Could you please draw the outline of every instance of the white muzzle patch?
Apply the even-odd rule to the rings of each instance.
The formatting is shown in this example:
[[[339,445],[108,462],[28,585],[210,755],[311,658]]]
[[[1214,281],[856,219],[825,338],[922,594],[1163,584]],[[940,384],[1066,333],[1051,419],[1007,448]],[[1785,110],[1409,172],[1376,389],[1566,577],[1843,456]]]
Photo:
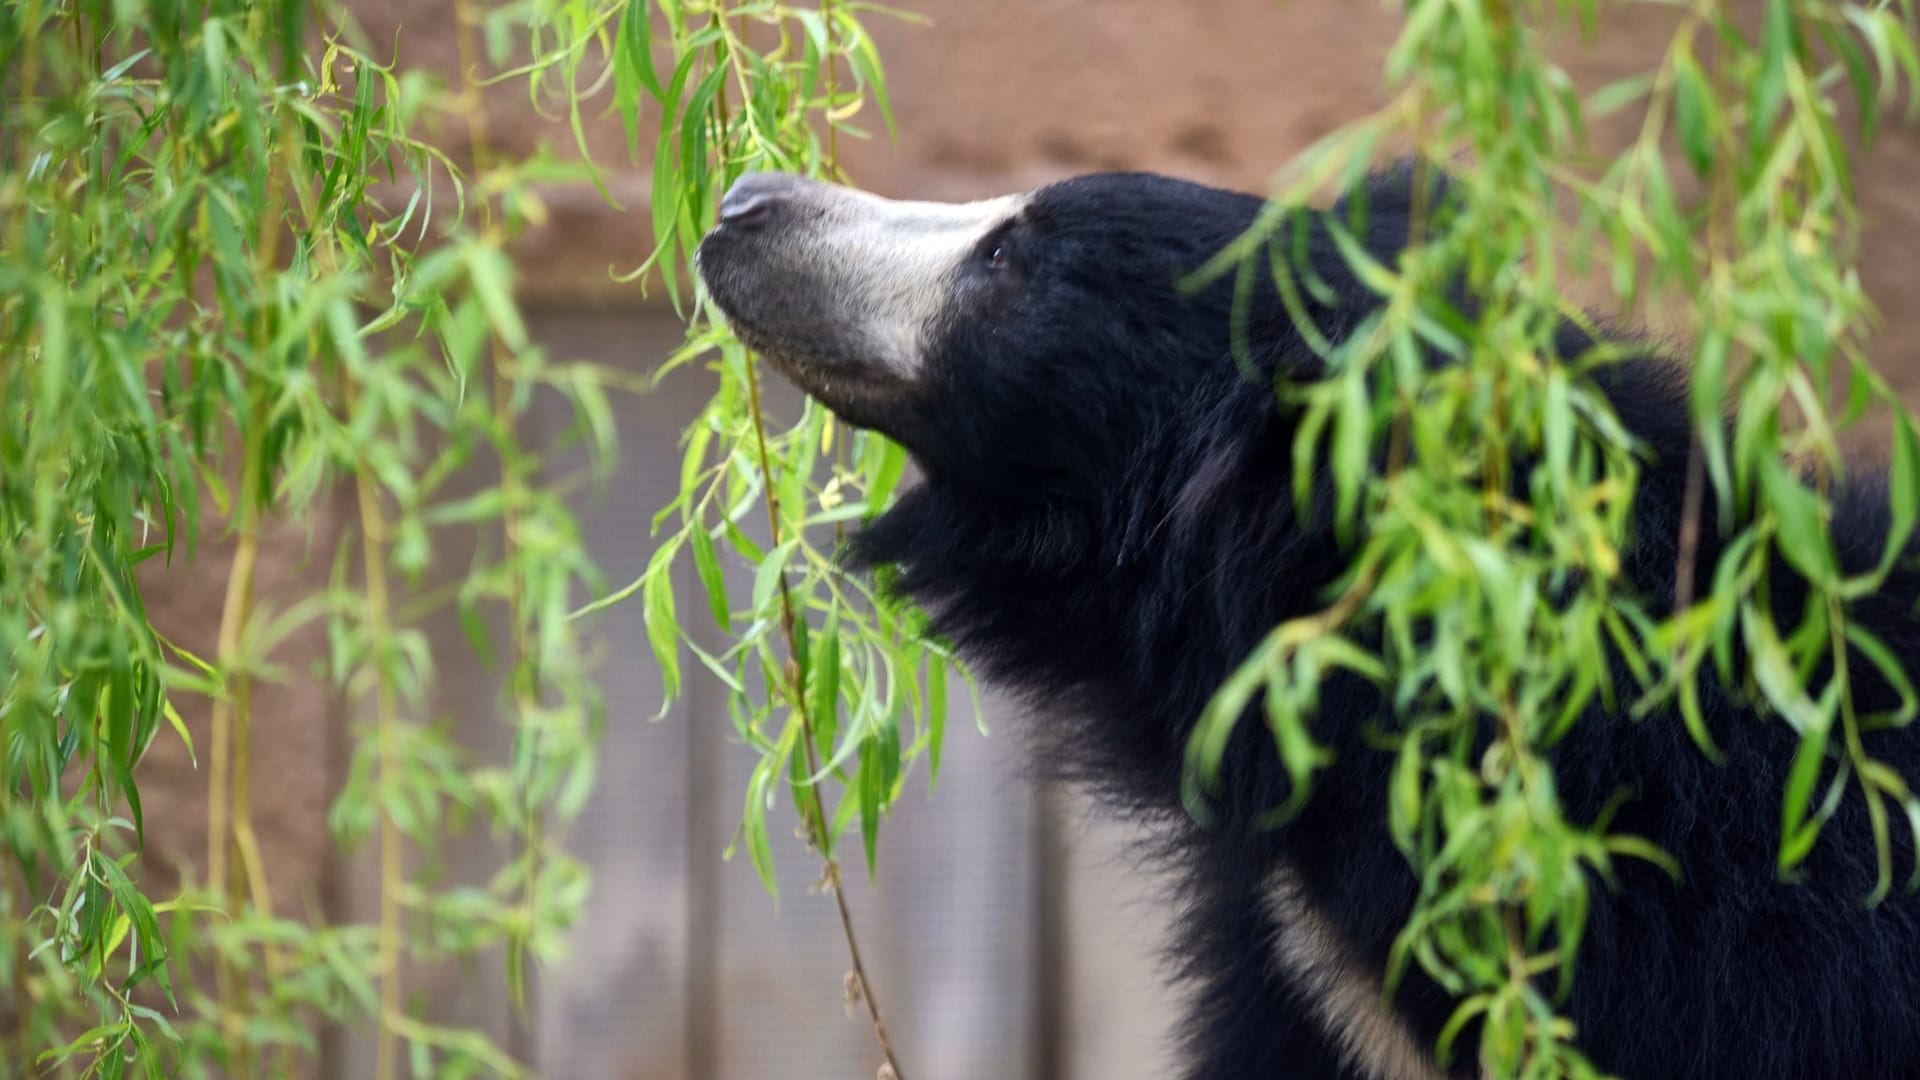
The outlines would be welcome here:
[[[954,308],[968,262],[991,235],[1018,215],[1031,197],[1024,194],[959,204],[891,200],[852,189],[781,174],[751,174],[738,180],[721,204],[720,223],[702,243],[695,262],[709,292],[740,336],[808,390],[834,403],[824,391],[831,387],[862,393],[913,385],[921,374],[944,314]]]

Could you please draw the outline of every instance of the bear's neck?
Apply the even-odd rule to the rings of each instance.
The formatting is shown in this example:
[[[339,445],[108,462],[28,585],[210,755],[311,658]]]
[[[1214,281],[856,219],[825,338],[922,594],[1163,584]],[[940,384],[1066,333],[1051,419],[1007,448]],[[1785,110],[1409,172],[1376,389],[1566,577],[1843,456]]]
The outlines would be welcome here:
[[[1075,740],[1054,758],[1077,777],[1110,788],[1177,794],[1186,733],[1224,677],[1278,621],[1324,606],[1327,588],[1346,564],[1328,529],[1300,518],[1288,486],[1290,444],[1271,391],[1247,385],[1141,440],[1127,462],[1115,462],[1115,481],[1099,497],[1027,501],[936,478],[916,488],[854,540],[853,564],[898,566],[896,588],[926,609],[936,631],[996,686],[1011,691],[1048,714],[1036,732],[1043,742]]]
[[[1144,435],[1097,497],[1022,500],[988,488],[936,477],[911,492],[854,540],[853,564],[898,566],[897,588],[927,610],[935,629],[991,681],[1049,714],[1035,734],[1062,744],[1052,757],[1080,778],[1138,796],[1149,790],[1176,806],[1188,733],[1221,682],[1276,624],[1323,608],[1354,552],[1336,542],[1321,513],[1300,514],[1292,493],[1292,422],[1269,389],[1243,383],[1179,413],[1178,424]],[[1650,363],[1609,369],[1601,387],[1620,407],[1621,419],[1650,449],[1624,574],[1656,612],[1671,602],[1679,498],[1689,432],[1683,384],[1661,365]],[[1321,731],[1336,742],[1358,733],[1359,723],[1334,723]],[[1314,504],[1331,504],[1323,469]],[[1708,537],[1701,565],[1712,566]]]

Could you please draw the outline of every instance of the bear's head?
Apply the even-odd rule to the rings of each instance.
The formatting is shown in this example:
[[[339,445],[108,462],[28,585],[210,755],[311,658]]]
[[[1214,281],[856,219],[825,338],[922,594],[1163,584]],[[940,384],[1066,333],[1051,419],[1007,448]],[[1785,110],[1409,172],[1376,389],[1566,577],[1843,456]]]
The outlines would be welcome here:
[[[782,174],[751,174],[738,180],[721,204],[718,224],[696,252],[697,269],[739,338],[848,423],[883,432],[904,444],[932,477],[1034,497],[1072,496],[1105,486],[1155,430],[1192,416],[1192,398],[1240,377],[1233,359],[1235,319],[1256,343],[1273,341],[1285,320],[1270,286],[1251,290],[1253,306],[1236,312],[1232,278],[1196,287],[1193,274],[1253,225],[1265,202],[1255,197],[1151,175],[1105,174],[1064,181],[1027,193],[961,205],[897,201]]]

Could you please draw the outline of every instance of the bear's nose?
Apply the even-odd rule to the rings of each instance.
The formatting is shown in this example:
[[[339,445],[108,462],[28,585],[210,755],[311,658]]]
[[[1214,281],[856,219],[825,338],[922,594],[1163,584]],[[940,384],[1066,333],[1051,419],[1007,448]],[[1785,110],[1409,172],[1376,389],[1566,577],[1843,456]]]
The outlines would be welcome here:
[[[720,203],[718,217],[719,224],[745,229],[758,228],[771,222],[782,205],[788,203],[801,189],[804,183],[798,178],[784,173],[749,173],[737,179]]]

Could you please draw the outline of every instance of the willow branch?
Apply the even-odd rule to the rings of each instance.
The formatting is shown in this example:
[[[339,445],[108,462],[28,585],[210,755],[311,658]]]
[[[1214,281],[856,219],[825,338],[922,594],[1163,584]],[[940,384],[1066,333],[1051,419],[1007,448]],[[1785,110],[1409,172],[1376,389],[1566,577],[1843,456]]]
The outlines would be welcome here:
[[[386,565],[387,525],[373,478],[365,468],[355,469],[355,483],[361,526],[366,602],[365,614],[375,683],[376,732],[379,773],[374,796],[380,812],[380,876],[379,927],[376,966],[380,979],[381,1016],[377,1038],[375,1072],[376,1080],[391,1080],[398,1075],[398,1039],[391,1018],[401,1013],[401,881],[404,871],[403,838],[388,805],[389,787],[399,773],[398,718],[394,691],[387,670],[391,624],[390,591]],[[355,390],[351,374],[346,379],[345,403],[350,415],[355,409]]]
[[[836,904],[853,971],[885,1061],[895,1080],[906,1080],[892,1046],[880,1007],[867,974],[850,910],[843,891],[841,870],[831,848],[827,814],[818,782],[804,786],[808,797],[799,804],[806,826],[824,865],[824,878]],[[778,586],[782,631],[788,656],[784,671],[792,708],[800,721],[810,776],[818,777],[821,770],[815,743],[814,725],[805,701],[804,673],[799,666],[798,629],[785,569],[781,569]],[[767,449],[756,364],[745,364],[752,422],[762,476],[769,478],[763,486],[772,542],[776,548],[781,542],[780,512]]]
[[[514,387],[507,373],[507,357],[498,334],[488,333],[493,403],[501,471],[503,564],[512,564],[521,531],[521,510],[526,500],[527,480],[523,457],[512,443],[517,424],[512,404]],[[461,101],[469,135],[469,149],[477,179],[493,166],[494,156],[486,104],[477,75],[479,58],[474,36],[481,17],[470,0],[456,0],[456,52],[461,71]],[[516,719],[533,714],[539,675],[525,663],[528,652],[522,614],[524,606],[519,574],[505,574],[508,633],[508,672]],[[531,933],[538,902],[539,855],[544,829],[543,814],[533,800],[531,783],[523,788],[528,870],[523,898],[527,929]],[[513,975],[509,989],[517,1005],[525,1006],[524,978]],[[511,963],[510,975],[524,971],[524,965]],[[523,732],[529,739],[537,740],[538,730]],[[491,205],[483,202],[482,213],[491,213]],[[533,760],[532,748],[527,749],[526,760]],[[511,948],[524,947],[516,941]]]

